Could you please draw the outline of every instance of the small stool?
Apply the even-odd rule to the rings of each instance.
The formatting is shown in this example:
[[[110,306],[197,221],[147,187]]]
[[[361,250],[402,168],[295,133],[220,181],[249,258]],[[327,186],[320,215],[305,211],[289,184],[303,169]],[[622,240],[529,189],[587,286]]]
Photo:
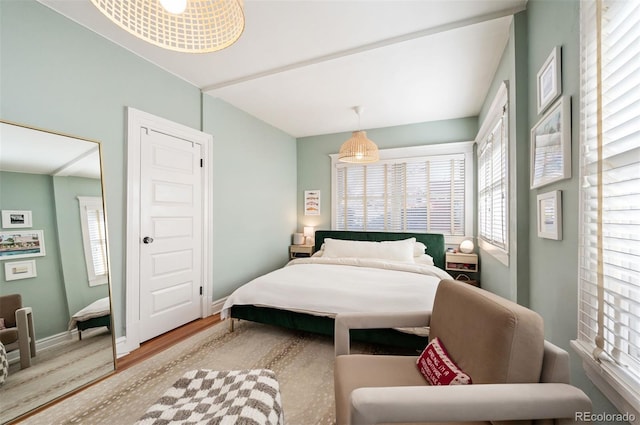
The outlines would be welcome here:
[[[188,424],[211,423],[231,424],[238,423],[252,423],[268,425],[284,425],[284,416],[278,382],[273,371],[265,369],[218,371],[200,369],[189,371],[170,388],[164,394],[139,420],[135,425],[170,424],[190,423]]]

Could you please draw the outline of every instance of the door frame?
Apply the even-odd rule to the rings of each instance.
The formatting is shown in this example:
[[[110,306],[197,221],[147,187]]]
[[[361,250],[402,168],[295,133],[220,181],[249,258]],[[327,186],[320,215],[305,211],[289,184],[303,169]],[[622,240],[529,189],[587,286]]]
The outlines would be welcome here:
[[[212,280],[211,254],[211,243],[213,239],[212,198],[211,193],[212,169],[209,155],[213,140],[212,136],[203,132],[127,106],[127,179],[126,253],[125,274],[126,289],[125,340],[121,348],[124,354],[140,347],[139,317],[140,293],[140,206],[141,158],[140,154],[141,142],[141,132],[145,128],[151,128],[162,133],[198,144],[201,148],[201,155],[204,160],[202,178],[202,215],[203,219],[202,252],[202,280],[203,292],[201,298],[201,317],[210,316],[212,311],[210,299],[212,291]]]

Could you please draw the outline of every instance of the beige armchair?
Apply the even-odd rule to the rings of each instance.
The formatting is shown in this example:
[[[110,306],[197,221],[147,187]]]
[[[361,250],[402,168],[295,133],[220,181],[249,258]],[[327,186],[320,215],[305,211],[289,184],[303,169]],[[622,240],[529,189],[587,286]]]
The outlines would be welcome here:
[[[35,337],[32,308],[28,307],[23,307],[21,295],[17,294],[0,296],[0,317],[4,319],[5,329],[0,329],[0,340],[8,352],[18,349],[20,350],[20,358],[21,370],[31,366],[31,357],[35,357],[36,353]]]
[[[574,422],[576,413],[591,411],[591,401],[580,389],[569,385],[569,356],[567,352],[544,340],[542,318],[535,312],[481,289],[455,281],[442,281],[437,290],[432,313],[425,312],[396,314],[338,314],[335,323],[335,371],[336,425],[355,425],[389,423],[406,423],[457,422],[490,423],[494,421],[543,420],[547,423]],[[349,354],[349,329],[410,327],[430,326],[430,338],[439,338],[456,364],[473,379],[472,385],[430,386],[416,367],[417,356],[365,355]]]

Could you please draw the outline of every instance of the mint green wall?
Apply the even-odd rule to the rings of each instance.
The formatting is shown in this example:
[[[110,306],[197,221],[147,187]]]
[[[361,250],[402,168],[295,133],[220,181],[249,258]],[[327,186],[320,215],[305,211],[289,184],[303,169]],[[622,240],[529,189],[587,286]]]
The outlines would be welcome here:
[[[107,284],[89,287],[85,255],[84,250],[78,196],[102,197],[101,180],[76,177],[53,177],[53,186],[55,201],[55,211],[58,232],[63,279],[67,301],[69,317],[96,300],[109,295]]]
[[[0,209],[32,211],[33,228],[27,229],[2,229],[6,230],[43,230],[44,234],[45,256],[24,258],[30,260],[35,260],[37,277],[10,281],[5,281],[4,265],[8,260],[0,261],[0,295],[18,293],[22,295],[23,305],[33,307],[34,322],[37,339],[49,336],[66,331],[69,317],[61,266],[55,213],[52,177],[44,175],[4,172],[0,172]]]
[[[595,413],[618,412],[584,375],[579,358],[569,346],[569,341],[576,338],[577,320],[578,222],[578,197],[579,181],[578,176],[580,132],[580,39],[579,0],[552,1],[548,0],[529,0],[527,7],[529,45],[528,64],[529,84],[528,89],[529,129],[541,118],[537,113],[535,76],[554,46],[562,46],[562,96],[572,96],[572,177],[531,191],[529,202],[530,262],[530,307],[541,314],[545,321],[545,334],[548,339],[572,353],[572,382],[582,388],[592,399]],[[535,224],[537,195],[552,190],[562,190],[563,226],[563,239],[559,241],[538,238]]]
[[[211,261],[215,264],[214,281],[222,286],[214,289],[214,296],[226,295],[234,287],[263,271],[275,268],[286,261],[290,234],[295,230],[295,143],[292,138],[265,125],[257,119],[241,114],[227,103],[215,102],[204,108],[199,89],[90,31],[33,0],[2,1],[0,7],[0,118],[95,140],[102,142],[114,309],[116,337],[124,335],[125,313],[126,155],[126,106],[132,107],[198,129],[204,129],[214,135],[213,155],[227,151],[250,156],[212,158],[216,167],[222,167],[215,175],[213,199],[216,219],[214,226],[215,237]],[[278,195],[268,199],[264,187],[278,188]],[[236,194],[234,181],[245,182],[237,187],[248,191]],[[247,206],[248,217],[236,205]],[[245,183],[253,178],[253,187]],[[235,241],[243,241],[241,249]]]
[[[350,132],[299,138],[297,142],[297,166],[298,172],[297,199],[298,231],[301,232],[303,226],[314,226],[318,229],[331,229],[331,161],[330,154],[338,153],[340,146],[351,136]],[[476,117],[465,118],[367,130],[368,137],[376,143],[380,149],[423,145],[450,142],[471,141],[475,139],[478,128]],[[304,191],[311,189],[321,189],[321,216],[304,216],[303,201]]]
[[[281,131],[264,123],[220,100],[204,95],[203,102],[204,131],[213,135],[212,161],[213,165],[213,219],[214,223],[213,250],[213,300],[219,299],[254,277],[283,266],[288,259],[288,249],[296,224],[296,146],[295,139]]]
[[[529,202],[528,166],[529,150],[528,137],[529,133],[527,95],[528,86],[527,59],[527,27],[526,12],[516,14],[510,27],[510,37],[479,116],[479,126],[481,126],[502,82],[506,80],[509,91],[509,132],[510,136],[509,159],[509,266],[505,265],[483,249],[479,249],[481,279],[483,288],[524,305],[529,306],[529,223],[528,218]]]

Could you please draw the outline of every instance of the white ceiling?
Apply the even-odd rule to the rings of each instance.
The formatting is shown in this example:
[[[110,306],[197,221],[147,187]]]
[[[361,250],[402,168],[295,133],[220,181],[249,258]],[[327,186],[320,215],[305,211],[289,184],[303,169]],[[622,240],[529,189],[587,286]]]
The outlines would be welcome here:
[[[40,2],[196,86],[209,95],[219,98],[293,136],[298,137],[355,130],[359,122],[351,107],[362,105],[361,126],[366,129],[478,115],[508,38],[512,14],[525,9],[526,0],[293,0],[284,1],[245,0],[246,28],[239,41],[223,51],[197,55],[173,52],[149,44],[122,30],[99,13],[89,0],[39,0]]]
[[[61,176],[71,176],[100,179],[101,174],[99,147],[97,143],[63,135],[37,130],[26,127],[0,122],[0,171]]]

